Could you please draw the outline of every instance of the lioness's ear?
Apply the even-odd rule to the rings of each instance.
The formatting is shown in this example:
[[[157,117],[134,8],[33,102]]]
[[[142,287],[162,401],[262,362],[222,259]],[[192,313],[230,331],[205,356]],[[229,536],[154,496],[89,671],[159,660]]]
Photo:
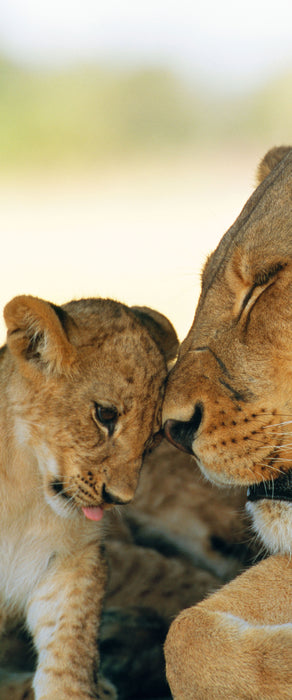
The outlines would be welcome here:
[[[153,339],[164,356],[168,364],[175,359],[178,351],[179,343],[175,329],[167,318],[162,314],[148,307],[131,307],[131,309],[135,315],[146,328]]]
[[[280,147],[275,147],[269,150],[264,157],[260,163],[257,170],[257,184],[259,184],[269,175],[272,170],[285,156],[291,150],[291,146],[282,146]]]
[[[7,327],[7,344],[12,354],[28,366],[40,369],[49,373],[65,371],[69,371],[75,356],[75,351],[66,334],[65,329],[70,320],[69,316],[61,308],[35,297],[23,295],[14,298],[7,304],[4,310],[4,317]]]

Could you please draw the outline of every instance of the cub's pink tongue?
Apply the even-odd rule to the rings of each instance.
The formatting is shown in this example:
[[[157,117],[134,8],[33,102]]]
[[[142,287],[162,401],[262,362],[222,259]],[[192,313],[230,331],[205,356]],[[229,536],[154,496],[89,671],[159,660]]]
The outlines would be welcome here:
[[[86,518],[90,520],[97,521],[101,520],[103,516],[103,509],[99,507],[90,506],[88,507],[82,507],[83,514],[84,514]]]

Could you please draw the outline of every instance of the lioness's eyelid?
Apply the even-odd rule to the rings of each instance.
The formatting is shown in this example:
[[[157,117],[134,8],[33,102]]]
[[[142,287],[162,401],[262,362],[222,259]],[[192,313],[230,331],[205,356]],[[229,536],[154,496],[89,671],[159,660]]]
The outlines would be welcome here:
[[[239,315],[238,319],[238,321],[240,317],[246,306],[248,302],[252,296],[255,289],[258,286],[255,282],[254,284],[247,293],[244,298],[242,304]]]
[[[239,322],[244,311],[246,311],[248,306],[248,317],[252,309],[255,304],[261,296],[267,289],[275,284],[275,281],[272,276],[267,282],[259,284],[257,283],[254,284],[245,296],[243,300],[242,305],[236,320],[237,324]],[[257,289],[256,295],[254,294]],[[248,303],[251,301],[251,304]]]
[[[239,312],[236,320],[237,324],[240,321],[241,317],[254,293],[255,289],[259,287],[258,283],[254,283],[247,293],[244,298]]]
[[[277,273],[284,269],[284,267],[288,264],[286,263],[278,263],[273,265],[267,270],[263,271],[262,271],[255,276],[254,284],[253,287],[258,286],[263,286],[267,284]]]
[[[267,270],[266,271],[262,271],[255,276],[253,285],[249,290],[245,296],[242,303],[240,311],[237,318],[237,322],[238,322],[249,301],[252,297],[256,288],[267,287],[274,283],[274,278],[277,273],[284,269],[287,263],[279,263],[274,265]],[[264,289],[259,292],[257,298],[259,297]]]

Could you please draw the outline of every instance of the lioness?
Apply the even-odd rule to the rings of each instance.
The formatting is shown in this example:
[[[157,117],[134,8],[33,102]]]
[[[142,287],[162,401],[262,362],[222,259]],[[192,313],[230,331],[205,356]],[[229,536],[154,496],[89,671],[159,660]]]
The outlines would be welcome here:
[[[291,444],[292,396],[291,348],[292,342],[292,149],[282,147],[268,153],[259,167],[259,177],[264,179],[247,203],[239,217],[207,261],[202,278],[202,290],[192,328],[180,349],[178,361],[169,378],[164,407],[165,436],[178,447],[196,456],[204,474],[217,484],[248,485],[248,509],[252,515],[255,529],[266,547],[273,555],[243,574],[204,602],[183,612],[171,626],[165,649],[168,679],[175,700],[249,699],[266,700],[291,700],[292,696],[292,448]]]
[[[2,631],[10,617],[24,618],[34,641],[38,656],[38,663],[33,682],[35,700],[85,700],[115,696],[115,692],[105,683],[96,684],[97,660],[97,636],[104,589],[107,576],[102,543],[102,525],[104,512],[115,505],[128,503],[134,495],[144,454],[154,433],[160,429],[161,403],[167,369],[166,362],[175,356],[177,345],[176,334],[166,318],[154,311],[127,307],[111,300],[93,299],[73,301],[61,307],[30,296],[15,297],[5,308],[4,315],[7,326],[7,345],[0,350],[0,491],[1,495],[0,578],[0,618]]]

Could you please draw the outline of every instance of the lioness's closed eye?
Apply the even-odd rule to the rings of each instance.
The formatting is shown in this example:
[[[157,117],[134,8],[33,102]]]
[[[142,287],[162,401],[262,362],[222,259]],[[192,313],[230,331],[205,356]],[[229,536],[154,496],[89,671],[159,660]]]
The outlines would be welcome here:
[[[104,682],[96,684],[98,627],[106,577],[102,543],[102,525],[104,512],[116,504],[129,503],[135,492],[143,456],[153,436],[160,428],[161,403],[168,361],[174,358],[177,345],[176,334],[167,319],[157,312],[144,308],[129,308],[112,300],[94,299],[74,301],[60,307],[31,296],[19,296],[7,305],[4,313],[8,331],[7,345],[0,350],[0,493],[1,500],[0,572],[0,614],[1,632],[10,616],[23,617],[33,637],[38,655],[38,663],[33,682],[35,700],[64,700],[115,697],[114,691]]]

